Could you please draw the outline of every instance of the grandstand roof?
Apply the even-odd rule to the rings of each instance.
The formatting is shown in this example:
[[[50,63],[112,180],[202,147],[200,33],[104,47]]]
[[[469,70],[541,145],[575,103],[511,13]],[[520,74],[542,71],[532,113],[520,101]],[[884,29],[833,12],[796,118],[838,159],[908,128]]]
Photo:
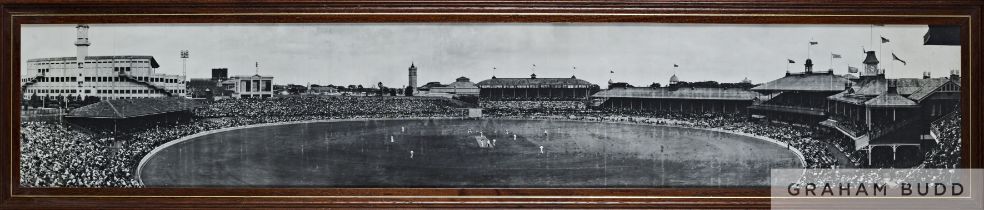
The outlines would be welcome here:
[[[591,97],[606,97],[610,98],[614,97],[629,98],[643,98],[666,99],[692,99],[715,100],[752,100],[761,94],[747,90],[735,88],[730,89],[718,88],[676,88],[678,89],[663,87],[658,88],[642,87],[629,87],[627,88],[617,88],[602,90]]]
[[[479,82],[477,85],[481,87],[487,87],[493,85],[511,86],[532,85],[595,85],[591,83],[584,80],[573,78],[492,78]]]
[[[840,75],[836,75],[829,72],[816,72],[812,73],[792,73],[778,79],[764,83],[751,89],[755,91],[807,91],[818,92],[839,91],[843,91],[845,83],[854,83],[854,82]]]
[[[918,105],[917,103],[911,100],[896,93],[888,93],[886,94],[880,95],[872,99],[865,102],[864,104],[869,107],[917,107]]]
[[[459,77],[455,82],[451,83],[444,87],[445,88],[478,88],[475,83],[471,82],[468,78],[464,77]]]
[[[158,68],[159,65],[153,56],[137,55],[121,55],[117,56],[86,56],[85,59],[88,60],[101,60],[122,59],[149,59],[152,68]],[[29,59],[28,62],[34,62],[55,61],[73,61],[77,60],[77,57],[51,57],[49,58],[39,58]]]
[[[895,82],[899,94],[905,96],[914,96],[916,100],[920,99],[934,90],[938,87],[947,83],[951,79],[945,78],[931,78],[927,79],[915,78],[902,78],[896,79],[874,78],[860,81],[857,85],[853,86],[854,94],[861,95],[874,96],[881,95],[887,92],[889,82]]]
[[[879,99],[880,102],[871,102],[875,105],[902,104],[909,104],[898,99],[900,97],[909,101],[920,101],[931,94],[940,87],[953,80],[946,78],[930,78],[926,79],[916,78],[903,78],[895,79],[873,78],[860,81],[857,85],[852,87],[851,90],[842,92],[828,97],[829,99],[856,104],[864,104],[868,105],[869,100]],[[889,96],[888,85],[891,82],[895,82],[897,89],[897,96]]]
[[[120,119],[135,117],[154,115],[189,110],[202,106],[199,102],[181,97],[159,97],[157,98],[144,98],[108,100],[85,106],[75,109],[69,112],[65,117],[82,118]]]

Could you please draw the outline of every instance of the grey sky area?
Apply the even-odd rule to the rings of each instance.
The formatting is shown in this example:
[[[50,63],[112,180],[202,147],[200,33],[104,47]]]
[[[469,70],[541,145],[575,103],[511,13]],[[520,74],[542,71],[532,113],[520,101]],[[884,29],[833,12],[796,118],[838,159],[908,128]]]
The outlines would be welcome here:
[[[832,60],[836,74],[847,74],[847,65],[861,67],[862,49],[881,50],[881,67],[887,69],[887,77],[919,77],[928,70],[936,77],[948,75],[949,70],[960,68],[960,46],[925,46],[922,39],[928,26],[810,25],[710,25],[650,24],[193,24],[171,25],[155,24],[127,25],[95,24],[91,25],[89,55],[152,55],[161,63],[159,73],[182,74],[179,50],[189,50],[188,73],[189,78],[209,77],[211,67],[227,67],[232,75],[253,75],[255,70],[254,62],[259,62],[261,75],[274,75],[276,84],[360,84],[371,85],[381,82],[392,88],[407,84],[407,69],[413,61],[419,69],[419,85],[433,80],[448,84],[461,75],[476,82],[491,77],[493,66],[497,77],[528,77],[536,64],[535,73],[540,77],[569,77],[573,74],[592,83],[605,84],[610,77],[636,85],[645,85],[655,82],[665,84],[674,71],[683,81],[703,81],[736,82],[748,76],[756,84],[781,77],[786,70],[788,58],[797,61],[788,68],[794,72],[802,71],[810,40],[820,42],[809,50],[817,71],[831,68],[831,53],[841,54],[844,58]],[[74,25],[24,25],[22,29],[22,64],[31,58],[75,56],[74,39],[76,35]],[[892,51],[909,64],[891,62]],[[879,35],[891,41],[880,45]]]

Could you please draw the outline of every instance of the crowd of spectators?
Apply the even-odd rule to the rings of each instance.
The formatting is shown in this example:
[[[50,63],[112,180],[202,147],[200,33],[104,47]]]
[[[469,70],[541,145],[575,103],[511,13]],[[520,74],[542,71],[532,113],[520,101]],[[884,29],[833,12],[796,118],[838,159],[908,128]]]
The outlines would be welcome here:
[[[832,115],[831,118],[836,121],[839,127],[850,133],[855,136],[861,136],[868,132],[868,128],[866,126],[862,126],[863,123],[840,116],[836,115]]]
[[[919,167],[932,168],[958,168],[961,156],[961,121],[962,116],[958,110],[950,114],[931,124],[931,130],[938,136],[939,144],[928,152],[924,161]]]
[[[169,124],[158,124],[151,127],[122,130],[102,130],[81,127],[55,121],[24,122],[21,127],[21,185],[27,187],[140,187],[135,175],[140,160],[155,147],[182,137],[211,130],[256,124],[314,120],[372,118],[417,118],[440,117],[464,117],[468,112],[458,108],[465,104],[446,98],[416,97],[379,97],[302,96],[264,99],[225,100],[209,103],[204,107],[194,110],[195,120]]]
[[[362,115],[391,114],[426,115],[442,116],[455,114],[461,110],[457,110],[467,104],[451,99],[439,97],[365,97],[343,96],[288,96],[264,99],[245,99],[217,101],[209,104],[204,108],[195,110],[195,114],[202,117],[234,117],[281,116],[339,116]]]
[[[585,102],[581,101],[552,101],[547,100],[543,101],[483,101],[478,105],[485,110],[482,110],[487,113],[511,115],[518,115],[526,113],[559,113],[574,112],[587,109]]]
[[[436,97],[359,97],[337,96],[293,96],[264,99],[237,99],[208,102],[206,106],[193,111],[194,119],[189,121],[155,125],[151,127],[120,131],[101,130],[76,126],[56,121],[34,121],[21,123],[21,185],[27,187],[140,187],[135,175],[140,159],[157,146],[193,134],[218,129],[256,124],[327,119],[465,117],[467,104],[452,99]],[[720,130],[766,137],[785,143],[802,152],[808,168],[830,168],[841,164],[828,149],[831,145],[843,151],[853,151],[852,141],[841,135],[834,135],[819,127],[755,119],[741,113],[717,113],[667,112],[627,110],[586,110],[584,102],[570,101],[492,101],[483,103],[485,117],[502,118],[546,118],[572,120],[620,122],[679,126]],[[954,168],[960,157],[960,113],[955,113],[935,122],[932,127],[939,137],[940,146],[927,153],[926,161],[919,167],[936,168]],[[847,153],[854,164],[864,157],[856,153]]]
[[[814,126],[808,126],[780,122],[758,121],[751,119],[742,113],[720,113],[666,112],[627,110],[607,111],[587,112],[583,111],[560,114],[553,114],[522,112],[499,112],[493,117],[516,118],[542,118],[595,121],[607,121],[662,125],[669,125],[711,129],[717,129],[766,137],[785,143],[797,149],[803,154],[808,168],[830,168],[839,164],[833,154],[827,149],[827,145],[844,140],[838,135],[830,135],[827,131],[821,130]],[[510,113],[523,113],[520,115],[507,115]]]

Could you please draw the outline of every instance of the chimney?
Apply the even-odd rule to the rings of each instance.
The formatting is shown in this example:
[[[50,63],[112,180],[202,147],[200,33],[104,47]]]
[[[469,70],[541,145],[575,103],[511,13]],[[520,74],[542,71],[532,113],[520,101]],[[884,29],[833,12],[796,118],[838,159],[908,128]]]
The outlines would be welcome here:
[[[921,78],[926,79],[930,79],[931,77],[931,72],[926,71],[926,72],[923,73],[923,77]]]
[[[887,92],[890,94],[897,94],[897,80],[891,79],[886,81],[888,82],[887,87]]]
[[[536,74],[531,74],[531,79],[536,79]]]
[[[852,85],[853,84],[849,82],[845,82],[844,84],[845,90],[847,90],[851,89]]]
[[[960,71],[955,69],[950,71],[950,79],[952,80],[959,81],[960,77]]]

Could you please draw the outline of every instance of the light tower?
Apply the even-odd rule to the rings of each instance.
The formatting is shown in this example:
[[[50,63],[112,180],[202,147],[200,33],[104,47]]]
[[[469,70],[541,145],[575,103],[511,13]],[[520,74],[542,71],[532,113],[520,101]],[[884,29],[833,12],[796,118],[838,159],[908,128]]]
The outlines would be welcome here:
[[[181,50],[180,53],[180,57],[181,57],[183,62],[183,66],[182,70],[183,76],[182,80],[186,80],[187,76],[186,72],[187,66],[187,60],[189,57],[189,51],[187,50]]]
[[[82,68],[85,58],[87,55],[87,49],[90,44],[88,37],[88,32],[89,26],[84,24],[80,24],[76,26],[77,32],[77,38],[75,44],[77,47],[77,63],[79,64],[79,68]]]
[[[408,86],[411,87],[411,93],[414,92],[415,92],[417,85],[417,69],[412,61],[411,65],[408,70],[409,72],[409,82]]]

